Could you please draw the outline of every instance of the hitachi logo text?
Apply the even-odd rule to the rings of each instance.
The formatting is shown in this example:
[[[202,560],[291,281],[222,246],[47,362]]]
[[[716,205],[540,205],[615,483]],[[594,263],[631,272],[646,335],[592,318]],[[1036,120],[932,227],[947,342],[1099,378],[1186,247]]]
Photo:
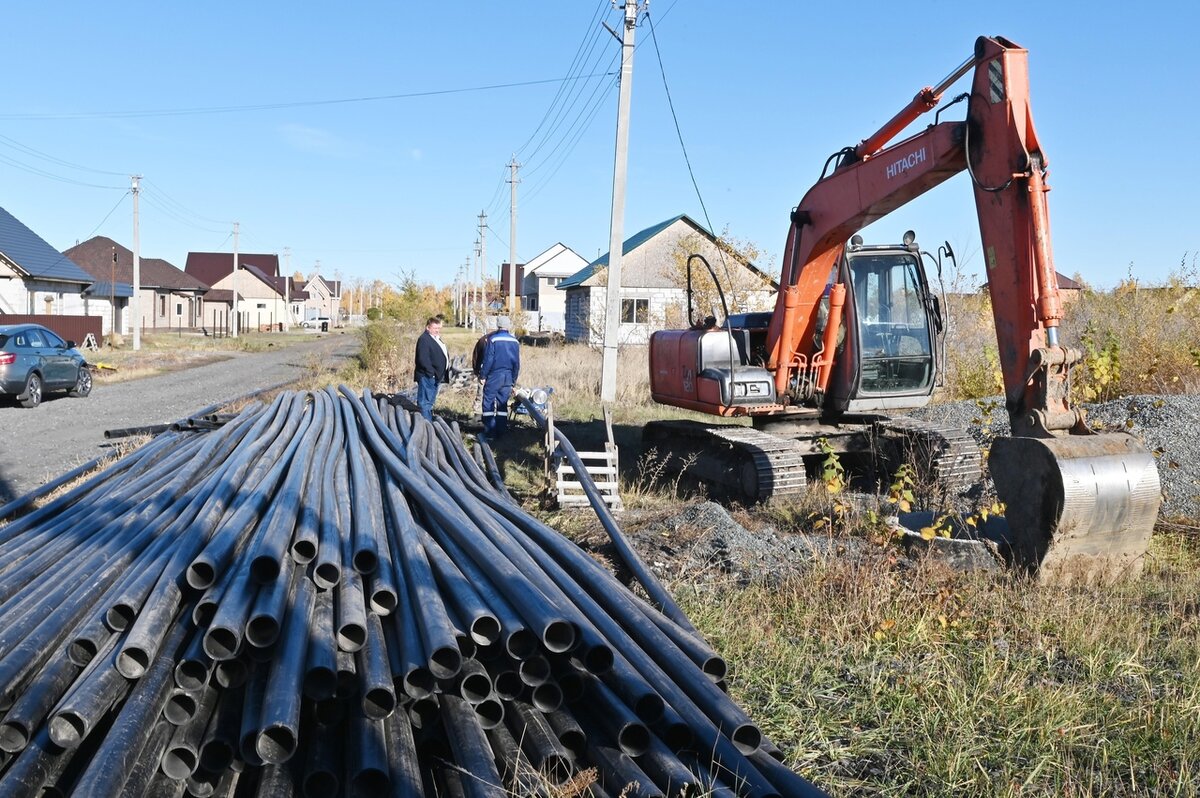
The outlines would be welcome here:
[[[887,167],[886,174],[887,179],[891,179],[913,168],[926,161],[926,151],[923,146],[921,149],[907,156],[896,161]]]

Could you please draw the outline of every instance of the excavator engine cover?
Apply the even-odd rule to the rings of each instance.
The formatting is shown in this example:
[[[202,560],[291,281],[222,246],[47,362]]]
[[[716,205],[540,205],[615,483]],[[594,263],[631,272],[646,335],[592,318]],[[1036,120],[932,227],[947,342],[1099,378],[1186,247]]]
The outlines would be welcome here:
[[[999,498],[1005,503],[1013,564],[1045,583],[1066,585],[1071,583],[1104,584],[1140,573],[1161,500],[1160,480],[1153,456],[1131,436],[1121,432],[1048,438],[1015,437],[995,439],[988,458],[989,468]]]

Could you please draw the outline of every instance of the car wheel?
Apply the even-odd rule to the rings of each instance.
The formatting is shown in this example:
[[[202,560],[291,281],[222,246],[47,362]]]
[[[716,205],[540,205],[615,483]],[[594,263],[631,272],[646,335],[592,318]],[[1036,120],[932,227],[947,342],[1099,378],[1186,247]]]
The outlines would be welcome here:
[[[41,377],[36,373],[31,373],[27,379],[25,390],[20,401],[23,407],[28,408],[35,408],[41,403],[43,392],[43,386]]]
[[[78,374],[77,381],[73,389],[69,393],[70,397],[83,398],[89,396],[93,386],[93,378],[89,368],[86,366],[80,366]]]

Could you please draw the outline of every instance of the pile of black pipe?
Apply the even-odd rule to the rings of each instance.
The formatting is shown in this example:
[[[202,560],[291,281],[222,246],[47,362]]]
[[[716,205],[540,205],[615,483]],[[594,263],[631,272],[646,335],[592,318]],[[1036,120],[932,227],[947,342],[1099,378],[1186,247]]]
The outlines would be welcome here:
[[[588,554],[522,510],[503,487],[486,447],[469,452],[441,418],[430,423],[382,396],[341,391],[280,393],[270,405],[256,404],[216,427],[170,429],[79,485],[34,509],[21,502],[0,529],[0,795],[161,796],[402,796],[617,795],[798,796],[822,794],[783,765],[751,719],[724,693],[725,666],[656,584],[640,599]]]

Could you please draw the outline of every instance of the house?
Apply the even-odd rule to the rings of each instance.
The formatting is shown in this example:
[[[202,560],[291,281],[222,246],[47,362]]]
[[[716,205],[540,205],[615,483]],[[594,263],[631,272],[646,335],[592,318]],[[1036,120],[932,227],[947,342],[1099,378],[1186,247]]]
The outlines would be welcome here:
[[[209,286],[165,260],[156,258],[139,258],[139,292],[137,308],[142,331],[201,327],[202,299],[209,290]],[[133,290],[133,254],[131,250],[104,236],[97,236],[68,249],[65,253],[96,280],[96,285],[89,289],[93,303],[100,304],[110,301],[110,297],[131,297]],[[133,319],[125,313],[118,328],[122,334],[131,334]],[[116,283],[116,292],[109,287],[111,283]],[[127,305],[132,309],[131,299]]]
[[[686,215],[679,215],[638,232],[623,243],[619,342],[623,344],[645,344],[654,330],[686,326],[688,321],[685,263],[692,252],[703,255],[722,276],[722,286],[730,303],[730,312],[767,310],[773,307],[775,290],[770,278],[746,259],[717,244],[717,237]],[[607,297],[607,273],[608,257],[607,253],[557,284],[558,290],[565,292],[565,336],[568,341],[585,342],[597,347],[603,343]],[[719,313],[720,309],[700,301],[699,314]],[[702,266],[697,266],[706,276],[696,278],[697,285],[708,279]]]
[[[235,290],[238,298],[239,330],[281,329],[284,325],[298,321],[289,317],[289,303],[286,293],[290,283],[279,275],[279,260],[277,255],[252,253],[238,254],[238,273],[234,273],[234,257],[232,253],[188,252],[185,272],[215,289],[206,294],[202,314],[204,328],[229,329]]]
[[[526,314],[526,327],[528,331],[546,331],[565,332],[565,311],[566,295],[556,288],[566,278],[577,273],[588,265],[586,260],[564,244],[556,243],[525,264],[521,293],[523,310]]]
[[[326,317],[339,324],[343,321],[340,303],[342,290],[341,281],[327,279],[314,272],[302,286],[302,292],[308,295],[304,303],[302,320]]]
[[[95,283],[95,279],[67,256],[57,250],[4,209],[0,207],[0,314],[88,315],[87,289]]]

